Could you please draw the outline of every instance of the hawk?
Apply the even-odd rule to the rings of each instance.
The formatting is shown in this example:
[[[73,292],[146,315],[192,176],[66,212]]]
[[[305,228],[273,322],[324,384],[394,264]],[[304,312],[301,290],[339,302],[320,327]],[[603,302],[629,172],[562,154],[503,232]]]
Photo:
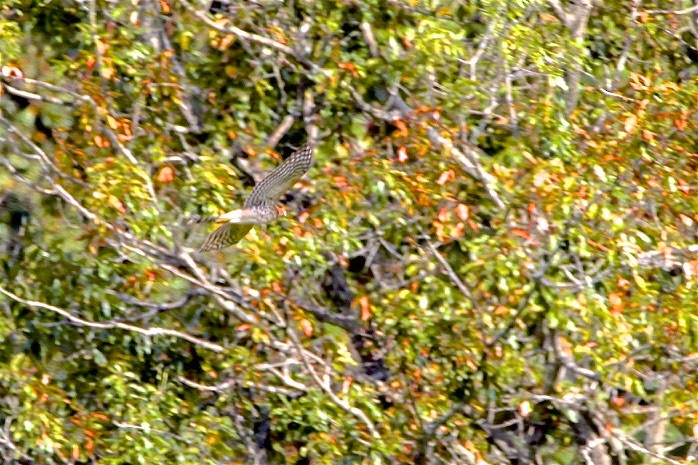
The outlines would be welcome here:
[[[206,251],[224,248],[236,243],[244,237],[255,225],[269,223],[278,218],[280,213],[276,206],[281,195],[288,191],[303,175],[309,168],[312,162],[313,149],[310,143],[306,143],[256,185],[245,202],[243,208],[231,211],[215,218],[215,223],[224,223],[207,237],[199,251]]]

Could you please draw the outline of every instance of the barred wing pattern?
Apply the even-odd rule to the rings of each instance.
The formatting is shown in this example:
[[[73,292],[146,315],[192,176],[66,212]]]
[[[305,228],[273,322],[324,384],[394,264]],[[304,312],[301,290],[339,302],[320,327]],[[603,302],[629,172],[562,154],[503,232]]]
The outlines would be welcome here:
[[[203,251],[225,248],[238,242],[252,229],[255,224],[263,224],[275,220],[279,215],[275,205],[279,198],[297,182],[311,166],[313,150],[310,144],[306,143],[254,187],[250,195],[245,202],[244,208],[227,213],[218,218],[217,222],[225,222],[222,226],[209,235],[200,248]]]
[[[273,171],[259,182],[253,189],[244,206],[251,207],[259,205],[265,202],[275,202],[297,182],[309,168],[312,162],[313,149],[311,145],[306,143]]]
[[[229,223],[220,227],[211,233],[206,239],[200,249],[200,251],[204,251],[224,248],[234,244],[240,240],[253,228],[253,224]]]

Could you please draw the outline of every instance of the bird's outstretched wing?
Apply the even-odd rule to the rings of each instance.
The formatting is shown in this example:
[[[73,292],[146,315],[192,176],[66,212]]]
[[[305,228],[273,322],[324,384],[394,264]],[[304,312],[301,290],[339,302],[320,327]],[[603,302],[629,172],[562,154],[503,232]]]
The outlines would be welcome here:
[[[214,250],[224,248],[234,244],[240,240],[253,228],[253,224],[242,224],[228,223],[220,227],[208,236],[203,244],[200,248],[200,251]]]
[[[227,223],[210,234],[200,248],[201,251],[220,249],[235,244],[245,236],[255,224],[267,223],[277,218],[279,214],[275,207],[274,203],[298,181],[309,168],[312,162],[312,146],[307,142],[254,187],[250,195],[245,202],[243,209],[229,212],[219,217],[218,221]]]
[[[200,248],[200,251],[204,251],[224,248],[236,243],[240,240],[252,229],[255,224],[261,224],[270,222],[279,217],[279,212],[274,204],[270,202],[266,202],[249,208],[245,208],[231,211],[215,219],[216,222],[224,224],[208,236],[204,243]]]
[[[251,207],[266,202],[275,202],[297,182],[310,167],[312,160],[313,150],[310,144],[306,143],[274,170],[260,181],[253,189],[250,195],[245,202],[245,207]]]

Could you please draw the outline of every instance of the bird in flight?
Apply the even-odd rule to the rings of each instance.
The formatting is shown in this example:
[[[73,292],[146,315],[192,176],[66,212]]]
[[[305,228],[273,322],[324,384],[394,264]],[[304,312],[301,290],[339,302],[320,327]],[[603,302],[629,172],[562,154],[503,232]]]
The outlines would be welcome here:
[[[306,143],[257,184],[254,187],[244,204],[243,208],[231,211],[215,218],[215,223],[222,223],[222,225],[208,236],[199,251],[205,251],[225,248],[236,243],[244,237],[255,225],[268,223],[278,218],[280,214],[276,206],[281,195],[287,192],[303,175],[309,168],[312,162],[313,149],[310,143]]]

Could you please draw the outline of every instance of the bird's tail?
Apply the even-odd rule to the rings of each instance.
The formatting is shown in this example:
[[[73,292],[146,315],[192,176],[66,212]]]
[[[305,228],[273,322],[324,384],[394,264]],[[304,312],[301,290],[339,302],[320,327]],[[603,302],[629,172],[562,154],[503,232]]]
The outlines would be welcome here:
[[[220,219],[220,215],[211,216],[191,215],[187,220],[187,224],[191,224],[210,223],[216,222]]]

